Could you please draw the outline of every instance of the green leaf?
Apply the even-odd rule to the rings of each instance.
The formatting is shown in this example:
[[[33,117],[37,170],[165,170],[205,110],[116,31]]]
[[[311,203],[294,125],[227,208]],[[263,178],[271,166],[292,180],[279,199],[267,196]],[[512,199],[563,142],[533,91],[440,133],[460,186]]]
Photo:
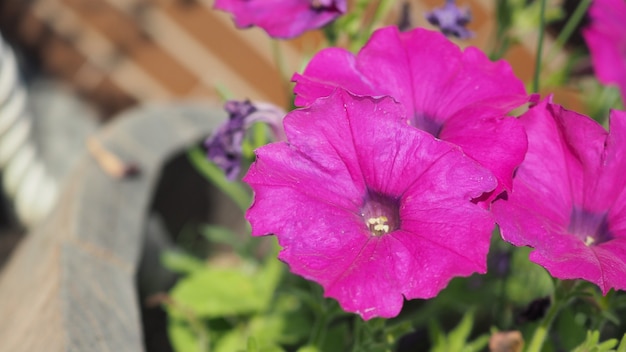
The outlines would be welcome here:
[[[203,270],[194,271],[188,276],[180,280],[170,293],[173,300],[186,309],[190,309],[198,318],[211,318],[258,313],[266,310],[269,306],[283,271],[283,265],[275,258],[270,258],[259,271],[248,265],[232,268],[219,268],[204,266]],[[172,314],[181,314],[173,308]]]
[[[284,264],[275,257],[270,257],[265,262],[260,272],[255,277],[255,284],[258,290],[258,294],[269,304],[269,302],[273,296],[284,272],[285,268]]]
[[[259,352],[259,349],[257,345],[256,341],[253,337],[249,337],[248,339],[247,346],[247,352]]]
[[[241,236],[238,236],[235,232],[228,228],[223,226],[213,225],[205,225],[200,230],[201,234],[209,241],[214,243],[225,244],[235,249],[239,249],[242,247],[241,242]]]
[[[168,332],[169,340],[174,350],[178,352],[203,352],[208,351],[208,340],[199,337],[188,323],[178,319],[170,319],[168,326]]]
[[[448,335],[448,343],[450,347],[449,350],[452,351],[461,351],[470,335],[473,325],[474,315],[472,311],[468,311],[463,317],[461,321],[456,328],[451,331]]]
[[[318,349],[318,348],[314,346],[308,345],[309,346],[304,346],[298,349],[296,352],[322,352],[322,351]]]
[[[208,268],[204,270],[194,272],[187,277],[180,280],[171,292],[171,296],[175,302],[192,311],[200,318],[210,318],[255,313],[263,310],[267,303],[264,295],[260,295],[255,280],[254,272],[247,272],[241,269],[221,268]]]
[[[614,352],[613,348],[617,345],[618,341],[616,339],[612,339],[599,343],[600,334],[599,331],[588,331],[585,341],[571,352]]]
[[[161,261],[166,268],[174,272],[179,273],[190,273],[201,270],[206,268],[205,262],[189,254],[174,250],[170,250],[163,253],[161,257]]]
[[[285,352],[282,348],[267,339],[263,337],[263,333],[257,331],[256,334],[248,327],[241,325],[223,335],[218,341],[212,351],[215,352],[233,352],[237,351],[246,352]]]
[[[625,333],[621,340],[617,350],[615,351],[618,352],[626,352],[626,335]]]
[[[472,330],[474,319],[474,315],[473,311],[467,311],[464,315],[458,325],[447,335],[445,335],[438,324],[434,323],[429,325],[429,332],[431,336],[431,341],[433,345],[430,352],[463,351],[465,352],[478,351],[474,349],[476,348],[482,349],[486,345],[484,336],[479,337],[477,341],[470,343],[467,341],[470,336]]]
[[[511,272],[509,277],[506,281],[505,288],[506,296],[509,300],[517,305],[526,305],[538,297],[543,297],[551,295],[554,290],[554,285],[551,277],[544,268],[538,265],[529,261],[528,256],[531,249],[524,247],[514,248],[511,260]]]
[[[559,340],[561,346],[566,350],[571,350],[580,344],[580,337],[585,336],[587,329],[581,322],[581,318],[576,317],[583,313],[578,312],[574,309],[564,309],[559,314],[556,321],[554,330],[559,332],[560,337]]]
[[[347,345],[347,339],[346,337],[350,335],[350,330],[348,324],[344,322],[337,324],[327,328],[326,337],[325,338],[320,350],[315,349],[320,352],[343,352],[348,350]]]

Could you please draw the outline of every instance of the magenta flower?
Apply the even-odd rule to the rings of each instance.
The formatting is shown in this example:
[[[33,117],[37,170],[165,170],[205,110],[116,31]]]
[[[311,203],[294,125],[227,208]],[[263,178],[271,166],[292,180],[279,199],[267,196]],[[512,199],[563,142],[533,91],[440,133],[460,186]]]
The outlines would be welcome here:
[[[303,73],[294,75],[296,99],[296,106],[307,106],[320,97],[327,96],[337,86],[344,88],[357,95],[389,95],[404,105],[410,124],[439,138],[458,145],[469,156],[493,172],[499,182],[498,187],[492,197],[504,189],[511,190],[513,169],[522,161],[526,148],[526,135],[516,119],[504,115],[528,100],[523,83],[515,77],[510,66],[504,61],[492,62],[478,49],[470,47],[463,52],[440,33],[419,28],[401,34],[394,26],[377,30],[357,56],[343,49],[331,48],[319,52],[311,61]]]
[[[583,31],[583,35],[590,50],[592,62],[596,76],[603,84],[615,84],[620,88],[623,100],[626,104],[626,0],[594,0],[591,4],[589,11],[589,15],[591,22],[590,26]]]
[[[435,297],[453,277],[485,272],[489,241],[494,222],[488,211],[470,202],[474,198],[493,189],[497,183],[489,172],[467,157],[455,146],[406,125],[405,109],[390,98],[357,97],[338,89],[328,97],[317,101],[308,108],[289,113],[284,120],[287,142],[270,144],[257,150],[257,159],[244,179],[254,189],[255,199],[247,214],[254,236],[275,234],[282,248],[279,258],[289,264],[292,271],[323,286],[326,296],[336,298],[344,310],[358,313],[364,318],[397,316],[404,299]]]
[[[306,31],[319,28],[331,22],[346,12],[347,6],[347,0],[215,0],[215,8],[231,13],[234,17],[236,25],[241,28],[257,26],[263,29],[271,36],[277,38],[293,38]]]
[[[505,240],[517,246],[529,246],[534,248],[530,255],[530,260],[543,266],[555,277],[562,279],[583,279],[598,285],[605,295],[611,288],[626,290],[626,112],[612,111],[610,118],[610,133],[590,118],[564,109],[560,106],[551,103],[549,99],[530,109],[520,119],[527,131],[529,142],[526,158],[517,170],[512,191],[508,195],[508,201],[498,200],[493,203],[492,209]]]

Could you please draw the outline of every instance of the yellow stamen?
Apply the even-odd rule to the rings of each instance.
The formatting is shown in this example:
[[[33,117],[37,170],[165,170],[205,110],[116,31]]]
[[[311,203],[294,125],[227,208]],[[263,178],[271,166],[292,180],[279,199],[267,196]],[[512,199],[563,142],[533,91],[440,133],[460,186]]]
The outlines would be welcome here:
[[[391,227],[387,224],[388,220],[389,219],[385,216],[379,216],[379,217],[367,219],[367,223],[370,230],[374,236],[379,236],[388,233]]]
[[[588,236],[586,237],[584,242],[586,246],[588,246],[592,245],[595,241],[594,237]]]

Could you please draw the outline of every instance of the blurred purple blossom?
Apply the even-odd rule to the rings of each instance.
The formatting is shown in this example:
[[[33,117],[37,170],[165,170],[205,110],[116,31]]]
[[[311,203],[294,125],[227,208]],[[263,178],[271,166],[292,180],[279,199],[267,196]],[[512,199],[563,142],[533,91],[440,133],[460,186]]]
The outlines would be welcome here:
[[[249,101],[235,101],[231,100],[226,103],[224,107],[229,115],[229,119],[212,134],[205,142],[205,146],[207,149],[207,157],[225,172],[226,177],[230,180],[236,179],[239,174],[242,157],[242,145],[247,128],[256,122],[262,122],[267,123],[271,130],[275,140],[284,140],[284,132],[282,128],[282,119],[286,113],[283,110],[271,104],[265,103],[256,103],[254,104]]]
[[[461,9],[455,4],[455,0],[446,0],[444,7],[437,8],[430,12],[425,16],[429,23],[439,28],[441,32],[448,36],[453,36],[460,39],[470,39],[474,34],[466,28],[467,24],[471,21],[471,16],[469,8],[467,7]]]

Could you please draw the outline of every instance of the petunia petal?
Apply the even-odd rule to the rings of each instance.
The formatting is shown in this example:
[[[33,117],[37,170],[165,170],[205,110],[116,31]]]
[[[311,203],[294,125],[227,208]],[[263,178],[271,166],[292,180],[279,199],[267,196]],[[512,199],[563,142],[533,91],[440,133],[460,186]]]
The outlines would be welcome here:
[[[320,50],[308,64],[305,71],[302,75],[297,73],[293,74],[292,81],[297,83],[294,87],[295,99],[294,104],[301,107],[311,105],[316,99],[330,95],[337,86],[347,90],[356,95],[373,95],[374,90],[370,81],[364,76],[361,73],[357,67],[356,57],[350,52],[341,48],[327,48]]]
[[[552,242],[549,250],[542,249],[533,251],[529,256],[530,260],[546,268],[552,276],[563,279],[582,279],[598,285],[605,295],[612,288],[624,290],[626,286],[626,263],[624,259],[626,254],[626,240],[612,241],[593,247],[587,246],[575,237],[564,233],[561,237]]]
[[[238,27],[245,28],[252,26],[257,26],[264,29],[271,36],[277,38],[293,38],[308,30],[319,28],[346,12],[347,2],[343,0],[324,1],[319,3],[318,7],[313,6],[311,0],[215,0],[215,8],[232,13]]]
[[[444,126],[440,134],[440,138],[460,146],[466,154],[490,170],[498,180],[499,186],[493,193],[492,197],[496,196],[504,190],[511,191],[513,172],[523,160],[527,150],[527,137],[523,126],[516,118],[505,118],[498,114],[483,108],[467,108],[452,116]]]
[[[606,131],[600,126],[606,137],[602,141],[600,151],[596,154],[602,157],[596,157],[598,165],[596,174],[589,174],[590,181],[594,182],[593,187],[587,187],[585,203],[586,207],[590,210],[605,210],[611,207],[621,208],[626,206],[626,160],[626,117],[626,112],[622,111],[612,110],[610,116],[609,130],[608,137]],[[582,138],[586,136],[579,136]]]
[[[312,199],[323,200],[341,209],[357,210],[362,204],[363,185],[354,184],[344,164],[334,155],[323,156],[315,160],[307,157],[292,147],[284,143],[273,143],[257,150],[257,161],[250,168],[244,179],[244,181],[261,189],[265,188],[272,189],[272,198],[255,197],[255,202],[249,211],[250,222],[259,221],[253,228],[253,235],[265,235],[271,233],[270,229],[275,226],[274,221],[261,214],[256,215],[255,211],[268,206],[264,204],[257,206],[258,202],[274,201],[279,198],[288,203],[289,197],[282,194],[289,194],[292,189]]]

